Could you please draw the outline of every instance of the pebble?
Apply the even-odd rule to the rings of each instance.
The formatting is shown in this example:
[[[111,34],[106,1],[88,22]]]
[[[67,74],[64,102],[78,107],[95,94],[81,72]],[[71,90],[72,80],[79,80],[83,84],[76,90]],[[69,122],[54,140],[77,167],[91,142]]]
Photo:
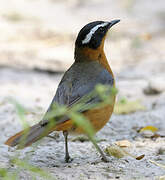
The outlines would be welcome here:
[[[146,130],[144,132],[143,130],[140,134],[144,137],[147,138],[151,138],[154,134],[152,131]]]
[[[164,76],[159,76],[157,77],[152,77],[148,82],[148,84],[146,88],[144,88],[144,91],[143,89],[144,94],[149,95],[156,95],[161,93],[165,91],[165,89]]]

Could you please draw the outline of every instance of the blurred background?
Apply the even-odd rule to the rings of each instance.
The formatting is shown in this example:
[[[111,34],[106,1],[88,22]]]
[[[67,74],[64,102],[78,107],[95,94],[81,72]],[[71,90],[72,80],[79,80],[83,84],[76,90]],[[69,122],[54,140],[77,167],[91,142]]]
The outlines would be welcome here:
[[[0,2],[0,56],[0,65],[4,66],[29,69],[35,69],[46,70],[56,72],[62,72],[68,68],[73,62],[74,43],[77,34],[82,27],[90,21],[103,20],[121,19],[121,23],[112,28],[111,32],[109,34],[106,49],[107,56],[115,72],[119,72],[128,66],[134,64],[138,64],[142,61],[150,61],[149,65],[156,62],[158,66],[163,61],[164,45],[163,39],[165,22],[164,0],[144,0],[90,0],[33,0],[8,0]]]
[[[3,100],[7,97],[12,97],[16,99],[21,103],[26,106],[33,109],[39,108],[43,113],[48,106],[54,94],[63,72],[74,62],[74,42],[79,31],[83,26],[91,21],[100,20],[110,21],[114,19],[121,19],[120,23],[113,27],[110,31],[105,44],[105,50],[107,58],[115,74],[117,87],[119,91],[118,97],[123,97],[142,100],[145,103],[154,99],[154,100],[159,96],[147,96],[150,95],[161,94],[165,89],[164,81],[165,77],[165,45],[164,41],[165,31],[165,21],[164,0],[114,0],[93,0],[89,1],[85,0],[8,0],[0,2],[0,81],[1,85],[0,90],[0,96]],[[1,108],[2,113],[8,107]]]
[[[0,81],[3,85],[0,89],[0,96],[12,96],[17,97],[25,104],[32,101],[32,97],[35,99],[43,99],[43,106],[48,106],[49,100],[45,102],[45,98],[51,99],[63,72],[74,62],[74,44],[77,34],[82,27],[91,21],[100,20],[109,21],[113,19],[121,19],[121,22],[112,28],[107,38],[105,46],[106,55],[117,79],[117,85],[120,91],[121,96],[142,97],[143,91],[152,94],[153,91],[162,91],[164,82],[165,72],[165,45],[164,41],[165,31],[165,13],[164,8],[165,4],[164,0],[114,0],[93,0],[89,1],[85,0],[8,0],[0,2]]]
[[[164,142],[165,123],[164,119],[165,115],[165,23],[165,0],[8,0],[2,1],[0,1],[0,130],[1,134],[0,141],[1,145],[10,136],[22,129],[15,106],[10,102],[9,97],[20,103],[25,109],[25,118],[31,125],[40,120],[48,107],[55,93],[58,84],[64,72],[74,61],[74,44],[77,34],[83,26],[92,21],[100,20],[110,21],[114,19],[122,20],[110,30],[105,43],[105,52],[108,60],[115,75],[116,85],[119,91],[118,98],[119,105],[126,105],[123,109],[118,108],[115,112],[110,121],[99,133],[100,143],[104,147],[110,143],[119,140],[127,139],[134,145],[128,150],[141,154],[145,153],[146,157],[150,158],[155,157],[164,163],[163,155],[158,154],[158,152],[165,152],[160,148],[165,146]],[[127,180],[130,175],[134,179],[144,179],[139,177],[144,175],[150,179],[157,175],[162,175],[164,171],[158,167],[155,171],[155,166],[149,165],[147,160],[142,161],[130,160],[128,164],[123,160],[113,159],[112,165],[114,169],[110,170],[108,163],[103,164],[101,169],[100,164],[91,165],[98,157],[89,141],[83,143],[79,142],[70,141],[70,149],[77,158],[74,162],[78,162],[80,166],[76,165],[77,170],[65,167],[62,161],[63,157],[63,139],[61,135],[57,141],[48,139],[37,147],[37,151],[33,153],[31,163],[42,167],[52,167],[59,162],[59,166],[53,172],[60,177],[66,175],[71,177],[76,176],[79,180],[79,172],[87,172],[88,177],[100,174],[101,180],[103,176],[111,171],[112,177],[116,177],[117,173],[121,176],[120,172],[123,172]],[[9,161],[10,155],[6,146],[0,145],[0,167],[11,167]],[[141,135],[139,129],[150,125],[149,134]],[[156,136],[158,140],[153,141],[154,134],[153,129],[158,129]],[[29,152],[27,151],[21,151],[23,157]],[[66,170],[66,173],[60,173]],[[89,162],[84,159],[88,158]],[[87,171],[91,168],[91,172]]]

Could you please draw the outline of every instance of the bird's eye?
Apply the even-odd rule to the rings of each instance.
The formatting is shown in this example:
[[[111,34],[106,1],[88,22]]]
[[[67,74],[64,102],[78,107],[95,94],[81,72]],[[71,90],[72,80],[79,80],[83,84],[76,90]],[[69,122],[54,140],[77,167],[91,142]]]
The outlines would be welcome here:
[[[104,32],[104,28],[102,27],[100,27],[99,30],[99,32],[103,33]]]

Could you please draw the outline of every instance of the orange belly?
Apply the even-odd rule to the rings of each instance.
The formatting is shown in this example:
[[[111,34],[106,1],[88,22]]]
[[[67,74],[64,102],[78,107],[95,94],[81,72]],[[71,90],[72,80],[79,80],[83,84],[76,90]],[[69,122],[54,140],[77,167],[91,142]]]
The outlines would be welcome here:
[[[109,120],[113,111],[113,105],[108,105],[102,108],[96,109],[94,109],[90,110],[83,113],[85,117],[89,120],[93,127],[95,131],[96,132],[100,130],[100,129],[104,127],[104,126]],[[53,130],[60,131],[64,131],[66,130],[72,133],[80,134],[84,134],[85,133],[83,129],[80,127],[76,127],[72,120],[67,120],[67,121],[61,124],[57,125],[55,129]]]
[[[96,133],[98,131],[105,126],[105,125],[109,120],[113,111],[113,110],[112,106],[109,106],[109,105],[105,107],[100,109],[95,109],[87,111],[88,112],[82,113],[85,115],[92,125]],[[76,133],[80,134],[84,133],[83,129],[81,127],[77,127],[74,131],[74,133]]]

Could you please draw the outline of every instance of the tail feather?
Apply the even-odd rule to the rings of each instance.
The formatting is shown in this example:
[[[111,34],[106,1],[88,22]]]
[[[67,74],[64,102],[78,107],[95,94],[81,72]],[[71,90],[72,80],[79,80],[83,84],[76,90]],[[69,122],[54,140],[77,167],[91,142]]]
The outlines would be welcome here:
[[[35,125],[27,129],[27,130],[28,131],[24,130],[9,138],[5,143],[5,144],[10,146],[12,147],[18,145],[19,145],[19,148],[23,148],[28,146],[40,139],[44,136],[45,136],[51,132],[49,132],[46,131],[46,127],[41,127],[40,123]]]
[[[69,120],[52,127],[49,127],[49,125],[41,126],[41,124],[40,123],[33,126],[16,134],[8,139],[5,143],[7,145],[13,147],[17,145],[19,149],[29,146],[33,143],[45,136],[46,136],[51,133],[51,132],[56,130],[57,131],[63,131],[71,129],[73,125],[73,122]]]

